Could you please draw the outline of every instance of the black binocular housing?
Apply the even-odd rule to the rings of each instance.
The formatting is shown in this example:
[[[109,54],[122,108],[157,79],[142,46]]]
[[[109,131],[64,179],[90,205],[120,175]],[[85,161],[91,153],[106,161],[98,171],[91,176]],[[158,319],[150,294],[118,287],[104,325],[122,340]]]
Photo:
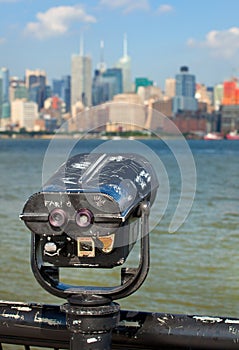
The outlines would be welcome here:
[[[154,201],[158,186],[158,182],[154,169],[147,159],[136,154],[121,154],[86,153],[73,156],[65,163],[59,169],[47,182],[39,193],[32,195],[26,203],[20,217],[32,233],[36,236],[38,253],[44,263],[59,267],[94,267],[111,268],[123,264],[137,239],[141,213],[140,204],[146,201],[151,205]]]

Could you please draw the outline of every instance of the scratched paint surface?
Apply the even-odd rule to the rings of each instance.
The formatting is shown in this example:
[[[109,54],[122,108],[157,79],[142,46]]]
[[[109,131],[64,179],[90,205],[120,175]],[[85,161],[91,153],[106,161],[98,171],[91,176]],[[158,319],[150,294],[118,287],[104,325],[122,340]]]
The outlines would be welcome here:
[[[195,159],[198,177],[196,198],[190,214],[183,226],[174,234],[168,233],[168,226],[179,197],[180,172],[174,158],[158,139],[146,142],[160,157],[165,166],[169,179],[171,190],[169,204],[164,217],[156,226],[151,236],[151,270],[143,288],[125,301],[120,301],[123,308],[173,313],[182,313],[202,315],[239,317],[239,255],[238,251],[239,241],[239,184],[238,180],[239,168],[239,143],[226,141],[214,142],[194,141],[190,142]],[[47,294],[35,281],[31,271],[29,262],[30,246],[30,234],[18,217],[28,196],[37,191],[41,186],[41,168],[45,150],[48,144],[48,140],[0,140],[0,216],[1,232],[0,255],[0,299],[5,300],[32,302],[63,303],[63,301]],[[114,270],[107,272],[97,270],[96,278],[92,270],[83,275],[83,271],[70,270],[67,278],[73,283],[83,276],[85,283],[115,284],[118,278]],[[89,152],[101,142],[96,140],[82,141],[78,148],[82,152]],[[59,140],[59,154],[67,141]],[[133,254],[131,262],[136,259]]]

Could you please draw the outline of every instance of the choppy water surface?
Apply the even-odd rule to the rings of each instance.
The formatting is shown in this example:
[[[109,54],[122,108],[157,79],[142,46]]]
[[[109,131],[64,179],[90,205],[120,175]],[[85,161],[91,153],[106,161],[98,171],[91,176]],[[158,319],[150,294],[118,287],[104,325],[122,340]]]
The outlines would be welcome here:
[[[120,302],[123,308],[162,312],[234,316],[239,317],[239,183],[239,141],[190,141],[189,144],[195,161],[197,174],[197,187],[195,199],[190,213],[185,222],[176,233],[169,233],[168,228],[180,194],[180,169],[171,153],[160,140],[143,141],[149,147],[157,154],[164,165],[169,180],[170,194],[168,206],[163,218],[158,223],[157,208],[153,210],[154,220],[157,224],[151,235],[151,268],[147,280],[137,293]],[[0,223],[1,227],[0,256],[1,267],[0,272],[0,300],[49,303],[63,303],[63,301],[47,294],[35,281],[30,268],[30,234],[18,217],[27,198],[41,187],[42,164],[49,141],[45,140],[0,140]],[[110,271],[110,277],[98,269],[96,277],[92,277],[94,271],[88,272],[86,277],[81,270],[72,272],[70,277],[73,282],[79,278],[98,280],[109,285],[109,279],[114,279],[114,271]],[[75,152],[89,152],[104,141],[92,140],[83,140],[77,146]],[[56,159],[66,147],[68,140],[58,140],[55,152]]]

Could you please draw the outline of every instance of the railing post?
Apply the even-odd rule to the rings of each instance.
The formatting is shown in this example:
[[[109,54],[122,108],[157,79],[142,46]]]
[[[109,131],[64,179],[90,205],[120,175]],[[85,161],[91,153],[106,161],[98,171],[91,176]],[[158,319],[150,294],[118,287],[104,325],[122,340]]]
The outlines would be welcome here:
[[[102,297],[93,296],[85,298],[80,298],[74,297],[74,300],[70,297],[67,303],[62,306],[62,308],[66,313],[67,328],[70,330],[70,350],[110,350],[112,341],[112,331],[117,325],[119,318],[120,307],[119,304],[112,302],[108,299]]]

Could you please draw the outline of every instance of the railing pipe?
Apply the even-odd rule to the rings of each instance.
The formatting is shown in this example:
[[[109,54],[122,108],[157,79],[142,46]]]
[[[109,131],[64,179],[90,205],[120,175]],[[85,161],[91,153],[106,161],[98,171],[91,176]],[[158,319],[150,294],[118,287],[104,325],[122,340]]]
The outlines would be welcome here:
[[[217,317],[194,315],[180,315],[160,313],[155,313],[128,311],[120,311],[120,321],[117,327],[113,330],[112,341],[112,349],[119,349],[123,347],[129,349],[189,349],[239,349],[239,319],[223,317]],[[69,349],[70,335],[66,322],[66,315],[61,306],[51,305],[30,304],[9,302],[0,302],[0,343],[6,343],[39,346],[44,346],[62,349]]]

